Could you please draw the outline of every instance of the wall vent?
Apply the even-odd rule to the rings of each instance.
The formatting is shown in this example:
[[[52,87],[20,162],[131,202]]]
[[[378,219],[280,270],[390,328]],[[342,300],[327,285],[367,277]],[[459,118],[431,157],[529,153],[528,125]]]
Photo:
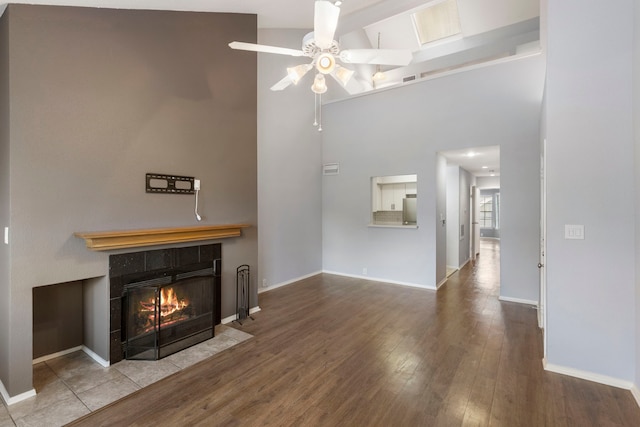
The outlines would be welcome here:
[[[323,165],[323,175],[338,175],[339,173],[339,163],[329,163],[331,164],[327,164]]]
[[[413,76],[408,76],[403,78],[403,83],[405,83],[416,80],[416,75],[411,75]]]

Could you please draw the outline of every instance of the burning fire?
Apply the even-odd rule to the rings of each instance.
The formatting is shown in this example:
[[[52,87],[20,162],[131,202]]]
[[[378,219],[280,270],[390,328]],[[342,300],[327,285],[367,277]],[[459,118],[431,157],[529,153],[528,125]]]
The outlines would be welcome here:
[[[179,300],[176,294],[172,288],[167,288],[161,290],[161,311],[160,309],[161,316],[169,315],[175,312],[183,309],[188,306],[188,301],[183,299]]]
[[[188,300],[184,299],[179,299],[173,288],[164,288],[161,290],[160,301],[160,316],[163,317],[169,316],[186,308],[189,304]],[[140,303],[142,306],[144,311],[154,311],[155,303],[155,299],[152,299],[146,302],[142,301]]]

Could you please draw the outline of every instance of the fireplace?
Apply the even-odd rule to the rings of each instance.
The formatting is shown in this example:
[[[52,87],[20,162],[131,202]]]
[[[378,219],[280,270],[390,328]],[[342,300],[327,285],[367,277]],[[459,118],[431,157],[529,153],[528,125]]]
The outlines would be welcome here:
[[[111,319],[111,340],[110,351],[111,363],[126,359],[156,360],[213,337],[215,325],[220,323],[221,255],[221,244],[174,248],[114,255],[110,255]]]
[[[124,292],[122,300],[123,340],[124,358],[129,359],[137,359],[156,360],[208,339],[214,337],[215,316],[214,269],[212,265],[206,263],[191,265],[180,269],[160,270],[138,275],[124,277]]]

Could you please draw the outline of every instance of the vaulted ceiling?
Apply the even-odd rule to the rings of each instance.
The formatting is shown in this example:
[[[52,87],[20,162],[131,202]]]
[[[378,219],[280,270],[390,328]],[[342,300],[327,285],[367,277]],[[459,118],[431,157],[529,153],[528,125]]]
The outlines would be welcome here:
[[[540,29],[539,10],[539,0],[343,0],[340,5],[341,13],[336,35],[342,49],[374,48],[379,47],[386,49],[410,49],[413,53],[413,61],[406,67],[363,65],[355,66],[357,78],[346,87],[348,93],[342,90],[332,91],[331,98],[338,98],[376,89],[380,89],[430,77],[440,73],[484,62],[539,50]],[[257,14],[258,27],[264,29],[313,29],[314,0],[149,0],[145,1],[123,0],[12,0],[13,3],[43,4],[108,8],[245,13]],[[420,43],[415,13],[447,1],[452,2],[457,9],[460,27],[459,33],[427,43]],[[374,83],[372,76],[377,71],[383,71],[385,78]],[[282,47],[301,49],[300,44]],[[0,3],[1,14],[7,3]]]

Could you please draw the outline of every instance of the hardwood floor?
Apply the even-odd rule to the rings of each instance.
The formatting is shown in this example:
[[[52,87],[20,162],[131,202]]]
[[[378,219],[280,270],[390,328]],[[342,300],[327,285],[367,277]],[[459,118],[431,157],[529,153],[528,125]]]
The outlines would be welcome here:
[[[640,426],[640,410],[630,392],[544,371],[542,367],[541,333],[537,327],[535,308],[498,301],[498,275],[499,243],[484,240],[479,259],[452,275],[446,285],[437,292],[322,274],[260,295],[261,311],[239,328],[255,337],[70,424],[76,426],[118,425],[143,426],[221,425],[312,426],[320,425],[375,426]]]

